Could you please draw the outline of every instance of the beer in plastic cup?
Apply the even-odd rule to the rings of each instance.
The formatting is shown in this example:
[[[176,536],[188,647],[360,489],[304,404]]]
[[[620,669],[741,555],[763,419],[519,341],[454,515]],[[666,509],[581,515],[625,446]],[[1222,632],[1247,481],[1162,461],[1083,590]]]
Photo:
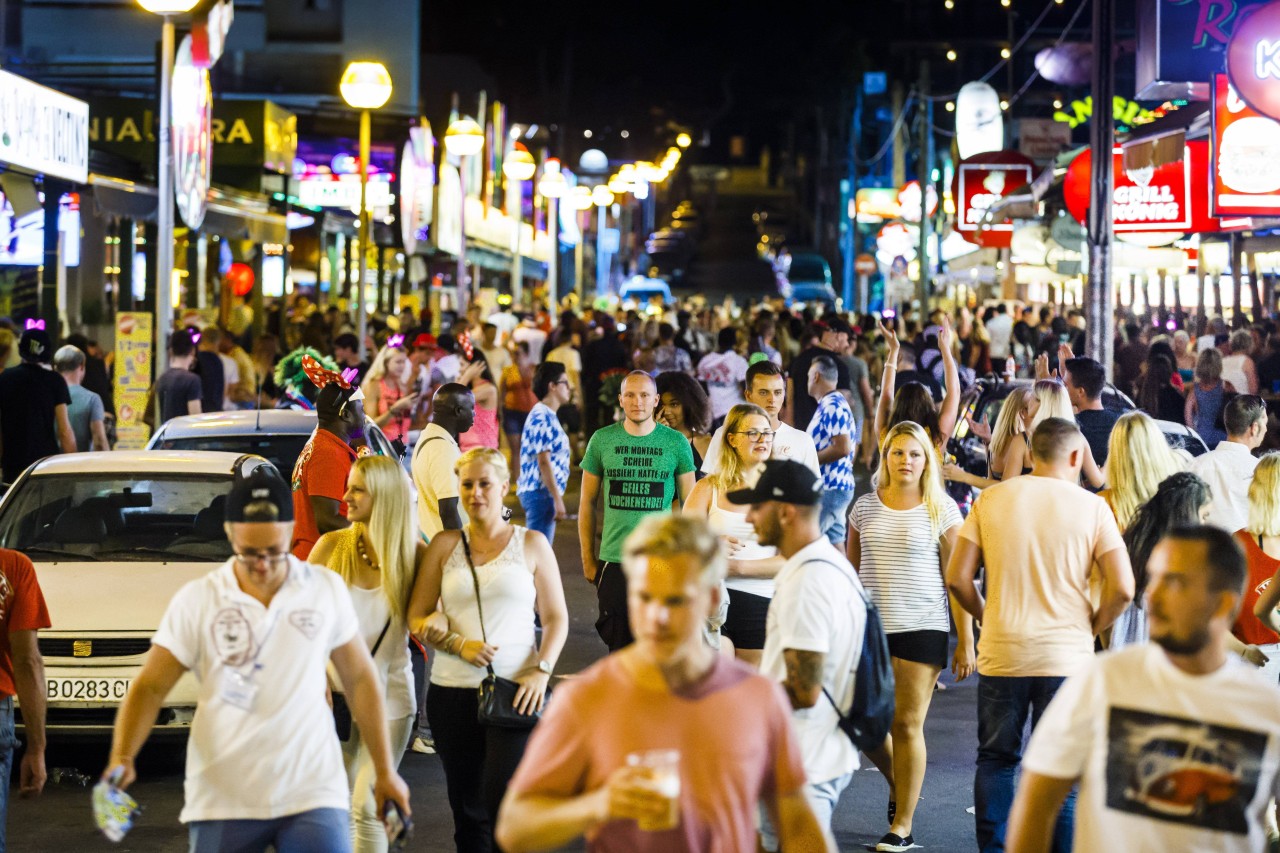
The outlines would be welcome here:
[[[664,831],[678,828],[680,821],[680,798],[681,788],[680,765],[680,751],[658,749],[628,754],[626,758],[627,766],[641,768],[645,771],[642,784],[650,790],[664,798],[667,807],[664,814],[657,817],[638,820],[637,825],[643,831]]]

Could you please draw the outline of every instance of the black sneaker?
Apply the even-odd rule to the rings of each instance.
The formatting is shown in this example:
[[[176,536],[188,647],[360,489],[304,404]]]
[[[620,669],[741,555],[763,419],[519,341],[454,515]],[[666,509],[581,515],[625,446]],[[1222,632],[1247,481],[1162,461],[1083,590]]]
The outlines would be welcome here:
[[[885,834],[875,846],[875,850],[881,853],[901,853],[915,847],[913,835],[909,834],[904,838],[891,832]]]

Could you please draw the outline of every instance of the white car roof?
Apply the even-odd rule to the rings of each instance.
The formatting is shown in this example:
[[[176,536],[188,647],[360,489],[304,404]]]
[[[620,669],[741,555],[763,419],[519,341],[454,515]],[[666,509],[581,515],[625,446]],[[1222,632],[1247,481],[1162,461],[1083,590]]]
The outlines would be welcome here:
[[[31,470],[31,476],[59,475],[83,473],[133,473],[141,477],[147,474],[198,474],[231,475],[235,470],[236,463],[248,455],[239,453],[208,451],[117,450],[113,451],[64,454],[48,457],[38,462]]]
[[[167,421],[161,428],[164,439],[197,438],[203,436],[246,435],[255,433],[272,434],[308,434],[316,428],[317,416],[315,411],[288,409],[266,409],[258,411],[252,410],[230,411],[181,416]]]

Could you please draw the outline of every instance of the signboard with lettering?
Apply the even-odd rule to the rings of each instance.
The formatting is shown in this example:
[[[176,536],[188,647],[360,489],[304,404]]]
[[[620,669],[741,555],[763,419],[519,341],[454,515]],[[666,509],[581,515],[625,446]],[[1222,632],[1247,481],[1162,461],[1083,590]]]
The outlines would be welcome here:
[[[410,138],[403,146],[397,178],[396,192],[398,204],[396,209],[402,245],[407,254],[415,254],[419,243],[427,243],[433,212],[432,206],[436,181],[435,160],[435,142],[430,126],[424,119],[422,126],[411,128]]]
[[[115,344],[115,399],[118,417],[117,424],[118,449],[144,449],[150,436],[150,430],[142,421],[152,377],[153,316],[149,313],[122,312],[116,315]]]
[[[195,62],[192,52],[193,38],[189,35],[183,39],[176,52],[170,97],[170,133],[173,163],[173,189],[178,211],[184,223],[192,229],[198,229],[203,223],[207,206],[208,191],[211,182],[212,152],[211,126],[213,98],[208,67]]]
[[[1173,98],[1190,97],[1202,100],[1209,99],[1211,77],[1222,70],[1228,43],[1235,29],[1245,20],[1247,11],[1264,4],[1268,0],[1139,0],[1137,10],[1138,22],[1136,99],[1160,101]]]
[[[1225,73],[1215,76],[1213,111],[1212,192],[1212,211],[1215,216],[1253,215],[1274,216],[1280,213],[1280,122],[1261,114],[1249,107],[1230,84]]]
[[[1121,147],[1114,148],[1114,174],[1113,219],[1115,232],[1215,232],[1220,230],[1219,222],[1209,212],[1208,141],[1193,140],[1188,142],[1183,158],[1177,162],[1125,173]],[[1091,170],[1090,151],[1086,148],[1070,164],[1062,187],[1068,211],[1078,222],[1085,222],[1089,205]]]
[[[5,71],[0,71],[0,162],[22,170],[83,183],[88,180],[89,140],[89,107],[87,103]]]
[[[1036,162],[1045,162],[1051,160],[1071,145],[1071,128],[1061,122],[1050,119],[1019,119],[1017,123],[1019,141],[1018,146],[1019,152]]]
[[[991,207],[1002,198],[1029,184],[1034,176],[1035,164],[1023,154],[1012,151],[999,151],[975,155],[958,163],[954,177],[952,194],[956,204],[956,230],[967,240],[981,246],[992,248],[1009,248],[1013,232],[1012,222],[998,222],[982,227],[984,216]]]
[[[1255,7],[1242,14],[1236,25],[1227,48],[1226,69],[1231,84],[1241,99],[1261,115],[1280,119],[1280,2],[1274,2],[1267,5]]]

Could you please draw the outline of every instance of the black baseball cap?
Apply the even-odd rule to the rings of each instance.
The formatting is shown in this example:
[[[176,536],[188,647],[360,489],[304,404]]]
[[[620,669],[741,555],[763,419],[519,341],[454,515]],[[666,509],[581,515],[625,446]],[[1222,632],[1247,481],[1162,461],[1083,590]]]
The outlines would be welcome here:
[[[730,492],[725,496],[732,504],[754,504],[772,501],[809,506],[818,504],[822,498],[822,481],[809,467],[796,461],[783,459],[771,459],[765,463],[764,469],[754,487]]]
[[[19,353],[22,358],[48,364],[52,362],[54,350],[50,336],[43,329],[33,328],[23,331],[19,341]]]
[[[290,522],[294,520],[292,493],[289,486],[270,464],[262,464],[253,469],[248,475],[236,477],[226,499],[225,520],[232,523],[243,522],[259,523]]]

